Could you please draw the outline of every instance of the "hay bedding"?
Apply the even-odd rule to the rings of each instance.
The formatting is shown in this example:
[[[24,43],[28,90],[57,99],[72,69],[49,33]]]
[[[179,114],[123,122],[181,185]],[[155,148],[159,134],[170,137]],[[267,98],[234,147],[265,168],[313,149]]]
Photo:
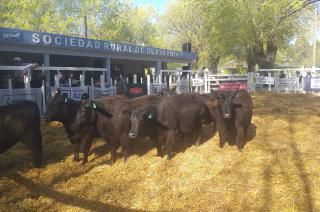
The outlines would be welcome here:
[[[49,126],[43,126],[44,154],[44,169],[32,169],[31,154],[21,145],[17,145],[9,151],[0,156],[0,211],[121,211],[125,210],[160,211],[176,210],[187,211],[320,211],[320,149],[319,145],[320,107],[320,98],[311,95],[287,94],[255,93],[253,97],[255,107],[254,111],[253,124],[250,128],[250,134],[252,138],[245,147],[244,151],[240,153],[235,146],[226,145],[224,149],[219,148],[217,135],[198,147],[192,146],[178,153],[170,162],[163,158],[156,157],[156,150],[144,143],[135,145],[136,154],[132,155],[125,164],[120,159],[111,167],[107,165],[110,155],[104,142],[98,140],[94,145],[89,161],[85,166],[72,161],[72,150],[62,129]]]

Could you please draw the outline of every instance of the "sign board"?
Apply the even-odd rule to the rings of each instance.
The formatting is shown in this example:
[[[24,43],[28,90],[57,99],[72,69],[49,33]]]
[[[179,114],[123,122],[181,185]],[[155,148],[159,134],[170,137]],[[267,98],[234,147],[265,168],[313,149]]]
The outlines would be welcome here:
[[[22,89],[0,89],[0,105],[3,106],[12,103],[17,102],[23,100],[29,100],[34,102],[37,103],[38,106],[40,111],[42,111],[42,92],[41,88],[24,88]]]
[[[72,100],[80,101],[81,99],[82,94],[87,93],[88,93],[88,91],[87,87],[62,87],[60,88],[61,94],[67,94],[69,98],[74,99]]]
[[[199,87],[203,86],[203,80],[201,79],[192,79],[192,86],[195,87]]]
[[[67,36],[42,32],[37,32],[17,29],[7,28],[0,27],[0,43],[6,43],[23,44],[48,47],[69,48],[89,50],[91,51],[93,50],[108,53],[117,53],[138,56],[138,55],[151,56],[159,56],[173,58],[189,59],[193,60],[196,59],[196,54],[189,52],[181,52],[179,51],[162,49],[144,46],[140,46],[131,44],[117,43],[112,41],[108,41],[89,39],[83,38],[81,37]]]
[[[236,90],[247,89],[247,83],[239,82],[235,82],[237,83],[220,83],[219,86],[219,90]]]
[[[112,96],[116,95],[116,88],[115,86],[111,86],[113,87],[103,88],[105,89],[99,88],[94,87],[94,95],[95,99],[100,98],[102,96]]]
[[[273,85],[275,81],[274,78],[275,77],[269,77],[257,76],[256,79],[256,84],[268,84]]]
[[[296,78],[279,78],[279,88],[283,88],[294,89],[296,86]]]
[[[167,87],[166,83],[159,83],[161,84],[157,83],[152,83],[151,86],[151,93],[154,94],[162,91],[163,88]]]
[[[189,83],[188,79],[182,79],[178,81],[177,84],[178,90],[180,94],[183,93],[188,93],[189,91]]]
[[[320,78],[316,78],[314,77],[312,78],[311,79],[311,88],[314,89],[320,89]]]

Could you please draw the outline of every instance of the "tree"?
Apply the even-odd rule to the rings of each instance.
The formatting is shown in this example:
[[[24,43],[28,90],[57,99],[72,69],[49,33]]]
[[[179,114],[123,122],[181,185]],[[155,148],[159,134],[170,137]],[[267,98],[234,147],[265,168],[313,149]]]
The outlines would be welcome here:
[[[289,41],[295,33],[296,29],[300,26],[299,17],[299,12],[315,1],[297,0],[281,0],[277,1],[267,0],[250,0],[228,1],[221,0],[211,1],[204,0],[199,3],[205,6],[201,7],[206,9],[204,10],[213,28],[215,28],[214,35],[222,46],[225,53],[235,55],[240,58],[246,58],[248,65],[248,70],[252,71],[256,63],[260,68],[272,68],[275,62],[278,49],[280,47]]]
[[[26,29],[31,30],[51,32],[60,33],[68,33],[69,27],[72,21],[72,20],[61,15],[56,9],[59,5],[58,6],[58,2],[51,0],[44,0],[40,1],[34,0],[10,0],[8,1],[4,0],[0,0],[0,26],[7,27]]]
[[[0,26],[55,33],[78,36],[84,36],[84,16],[87,16],[88,28],[88,37],[96,39],[104,39],[122,42],[127,42],[147,45],[160,44],[161,40],[158,36],[158,31],[153,21],[155,12],[153,8],[149,7],[134,7],[130,1],[112,0],[22,0],[0,0]]]
[[[172,49],[173,48],[180,49],[183,43],[191,42],[192,47],[192,51],[198,55],[198,59],[197,59],[195,64],[195,68],[198,68],[200,64],[208,66],[216,72],[219,61],[221,55],[219,48],[213,40],[211,35],[212,28],[206,21],[206,17],[202,12],[201,5],[196,2],[189,0],[176,0],[169,5],[165,14],[161,18],[163,29],[165,29],[168,34],[168,42]]]

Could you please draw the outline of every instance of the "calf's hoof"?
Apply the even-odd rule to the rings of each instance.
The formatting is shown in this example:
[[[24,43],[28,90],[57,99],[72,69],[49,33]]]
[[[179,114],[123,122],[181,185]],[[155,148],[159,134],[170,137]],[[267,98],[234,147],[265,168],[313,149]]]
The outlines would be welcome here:
[[[172,159],[172,155],[171,154],[167,154],[166,157],[167,160],[171,160]]]
[[[79,157],[75,157],[74,156],[73,161],[78,162],[80,161],[80,158]]]
[[[237,146],[238,149],[241,153],[243,150],[243,146]]]

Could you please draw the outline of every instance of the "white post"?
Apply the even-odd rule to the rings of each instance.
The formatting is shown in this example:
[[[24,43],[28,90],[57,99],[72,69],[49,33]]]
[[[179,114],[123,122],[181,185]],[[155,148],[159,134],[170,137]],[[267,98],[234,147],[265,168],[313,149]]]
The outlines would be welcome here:
[[[147,94],[150,95],[151,95],[151,81],[149,73],[147,76]]]
[[[277,92],[280,92],[280,81],[279,74],[277,74],[277,76],[275,78],[275,85],[276,83],[275,87],[277,87]]]
[[[271,84],[269,84],[268,87],[268,91],[271,92]],[[271,72],[268,72],[268,77],[271,77]]]
[[[295,93],[299,90],[296,88],[299,88],[299,77],[295,77],[295,84],[294,91]]]
[[[142,77],[140,78],[141,82],[140,80],[141,84],[143,84],[143,78]]]
[[[252,78],[253,86],[253,90],[255,93],[256,85],[257,73],[252,73]]]
[[[209,93],[208,90],[208,84],[207,86],[208,82],[208,78],[207,73],[204,73],[204,83],[205,81],[204,85],[205,89],[205,93]]]
[[[85,86],[85,82],[84,84],[85,79],[84,81],[85,75],[83,71],[81,75],[80,73],[80,86],[83,87]]]
[[[128,77],[126,78],[127,84],[129,84],[129,78]]]
[[[27,84],[28,88],[31,88],[31,85],[30,85],[32,78],[31,79],[32,75],[31,77],[31,72],[29,68],[27,71]]]
[[[44,115],[46,112],[46,107],[45,92],[45,82],[46,81],[42,80],[42,84],[41,88],[42,94],[42,103],[43,109],[42,107],[43,111],[42,111]]]
[[[135,73],[133,76],[133,84],[137,84],[137,75]]]
[[[103,73],[101,76],[100,74],[100,88],[103,89],[105,88],[105,77]]]
[[[181,94],[180,88],[181,76],[180,74],[178,77],[178,79],[176,84],[177,86],[177,93],[180,94]]]
[[[28,74],[26,75],[24,75],[24,82],[25,88],[30,88],[30,82]]]
[[[12,79],[10,77],[8,80],[8,86],[9,90],[12,90]]]
[[[94,96],[94,81],[92,77],[91,80],[91,93],[90,91],[91,95],[91,98],[89,99],[93,100],[95,99]]]
[[[69,87],[72,87],[72,81],[70,77],[68,79]]]
[[[188,89],[188,90],[190,93],[192,89],[190,87],[190,73],[187,73]]]
[[[173,74],[169,73],[169,87],[171,90],[172,86],[172,82],[173,78],[172,80],[172,75]]]
[[[106,77],[106,73],[104,70],[102,73],[103,79],[102,77],[102,81],[101,81],[101,77],[100,79],[101,83],[103,83],[103,88],[105,88]]]
[[[58,75],[54,75],[54,86],[56,89],[59,88],[59,76]]]

